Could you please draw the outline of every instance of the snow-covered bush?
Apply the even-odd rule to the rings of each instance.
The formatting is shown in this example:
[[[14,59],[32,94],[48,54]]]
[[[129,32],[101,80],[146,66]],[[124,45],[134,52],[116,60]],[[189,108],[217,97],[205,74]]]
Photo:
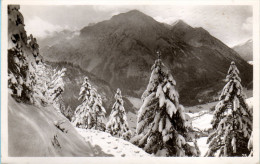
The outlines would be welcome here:
[[[245,97],[243,93],[241,84],[241,80],[239,76],[239,71],[236,66],[234,62],[231,62],[231,65],[228,71],[228,74],[226,78],[227,82],[223,89],[219,99],[219,103],[216,105],[212,122],[212,126],[214,130],[214,132],[210,134],[208,138],[209,148],[208,153],[207,151],[206,156],[214,156],[217,151],[219,150],[218,156],[241,156],[248,155],[250,152],[247,147],[248,142],[252,131],[252,111],[248,109],[248,107],[245,101]]]
[[[175,88],[176,83],[169,71],[159,58],[152,67],[152,72],[149,83],[145,91],[142,96],[143,104],[138,112],[137,129],[136,128],[137,135],[131,139],[131,142],[143,148],[147,152],[156,154],[160,151],[164,151],[165,156],[189,156],[186,152],[191,151],[191,149],[185,139],[187,135],[188,130],[187,129],[188,125],[186,123],[185,119],[185,115],[183,106],[179,104],[179,95]],[[196,151],[191,154],[195,155]]]
[[[74,114],[73,125],[77,127],[90,129],[93,128],[103,131],[105,131],[105,123],[104,125],[105,113],[106,113],[105,109],[102,105],[102,100],[101,96],[97,93],[96,89],[92,87],[89,81],[88,77],[85,77],[79,93],[79,100],[82,100],[82,104],[79,105],[76,109]]]
[[[123,104],[124,103],[122,98],[121,91],[118,87],[115,97],[116,101],[113,106],[112,109],[111,113],[109,117],[109,120],[106,125],[107,132],[109,132],[112,136],[119,135],[119,137],[122,137],[129,140],[131,136],[131,133],[128,126],[126,114]]]

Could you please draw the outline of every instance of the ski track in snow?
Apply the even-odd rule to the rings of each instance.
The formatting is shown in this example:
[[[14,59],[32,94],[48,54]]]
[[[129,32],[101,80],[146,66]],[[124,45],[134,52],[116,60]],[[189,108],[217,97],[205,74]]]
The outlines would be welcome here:
[[[115,157],[148,157],[152,155],[150,155],[140,148],[136,146],[129,142],[122,139],[111,136],[109,133],[103,132],[97,130],[89,129],[84,129],[76,128],[76,129],[81,136],[83,137],[86,142],[90,142],[93,146],[99,146],[102,150],[104,152],[108,154],[112,154]]]

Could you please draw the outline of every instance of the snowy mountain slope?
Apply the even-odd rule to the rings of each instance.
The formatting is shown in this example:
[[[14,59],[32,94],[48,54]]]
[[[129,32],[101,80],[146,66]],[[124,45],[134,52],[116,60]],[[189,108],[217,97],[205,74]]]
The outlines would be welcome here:
[[[34,106],[16,102],[9,94],[8,99],[8,146],[9,156],[16,157],[35,157],[58,156],[75,156],[79,157],[88,156],[110,156],[95,147],[94,147],[89,143],[85,142],[84,140],[77,132],[68,120],[63,116],[55,111],[53,107],[43,107],[39,108]],[[60,123],[59,128],[56,126],[59,121]]]
[[[245,60],[248,61],[253,61],[253,41],[254,40],[250,39],[249,40],[245,42],[240,44],[233,47],[231,48],[234,50]]]
[[[100,151],[104,151],[106,153],[111,154],[115,157],[148,157],[152,155],[147,154],[144,150],[122,139],[111,136],[109,133],[99,131],[90,129],[84,129],[76,128],[79,134],[83,136],[86,142],[90,142],[94,145],[98,147],[100,147]]]

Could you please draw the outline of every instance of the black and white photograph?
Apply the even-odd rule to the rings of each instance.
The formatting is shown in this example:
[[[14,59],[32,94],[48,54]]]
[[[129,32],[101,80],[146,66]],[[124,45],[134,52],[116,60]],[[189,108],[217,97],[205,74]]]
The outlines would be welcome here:
[[[259,162],[259,79],[259,47],[259,35],[254,34],[259,30],[258,18],[257,3],[235,5],[231,3],[223,5],[205,4],[190,5],[186,4],[162,3],[121,3],[101,4],[19,3],[5,3],[2,7],[2,29],[4,21],[6,30],[2,30],[2,53],[1,57],[2,69],[2,104],[2,143],[3,163],[22,163],[22,161],[11,161],[23,157],[29,163],[41,163],[29,159],[37,157],[68,157],[88,161],[88,157],[92,157],[90,164],[100,157],[109,157],[106,159],[119,159],[123,162],[132,157],[145,163],[145,159],[163,159],[157,157],[167,157],[167,163],[173,163],[181,157],[196,157],[184,159],[187,163],[200,158],[202,164],[204,159],[221,159],[239,161],[249,164]],[[61,160],[55,163],[67,162]]]

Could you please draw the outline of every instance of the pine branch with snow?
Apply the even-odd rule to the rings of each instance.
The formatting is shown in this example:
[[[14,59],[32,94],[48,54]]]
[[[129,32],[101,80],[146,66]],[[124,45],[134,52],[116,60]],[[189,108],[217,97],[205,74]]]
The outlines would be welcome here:
[[[218,150],[219,151],[218,156],[239,156],[248,155],[249,151],[247,148],[247,144],[249,139],[252,132],[252,111],[248,107],[245,101],[245,96],[244,96],[241,84],[241,80],[239,76],[239,71],[236,66],[234,62],[231,62],[231,65],[228,71],[227,78],[226,76],[227,83],[224,87],[220,96],[219,101],[215,108],[214,115],[212,122],[212,126],[215,131],[211,134],[210,134],[207,142],[209,143],[209,149],[205,156],[214,156]]]

